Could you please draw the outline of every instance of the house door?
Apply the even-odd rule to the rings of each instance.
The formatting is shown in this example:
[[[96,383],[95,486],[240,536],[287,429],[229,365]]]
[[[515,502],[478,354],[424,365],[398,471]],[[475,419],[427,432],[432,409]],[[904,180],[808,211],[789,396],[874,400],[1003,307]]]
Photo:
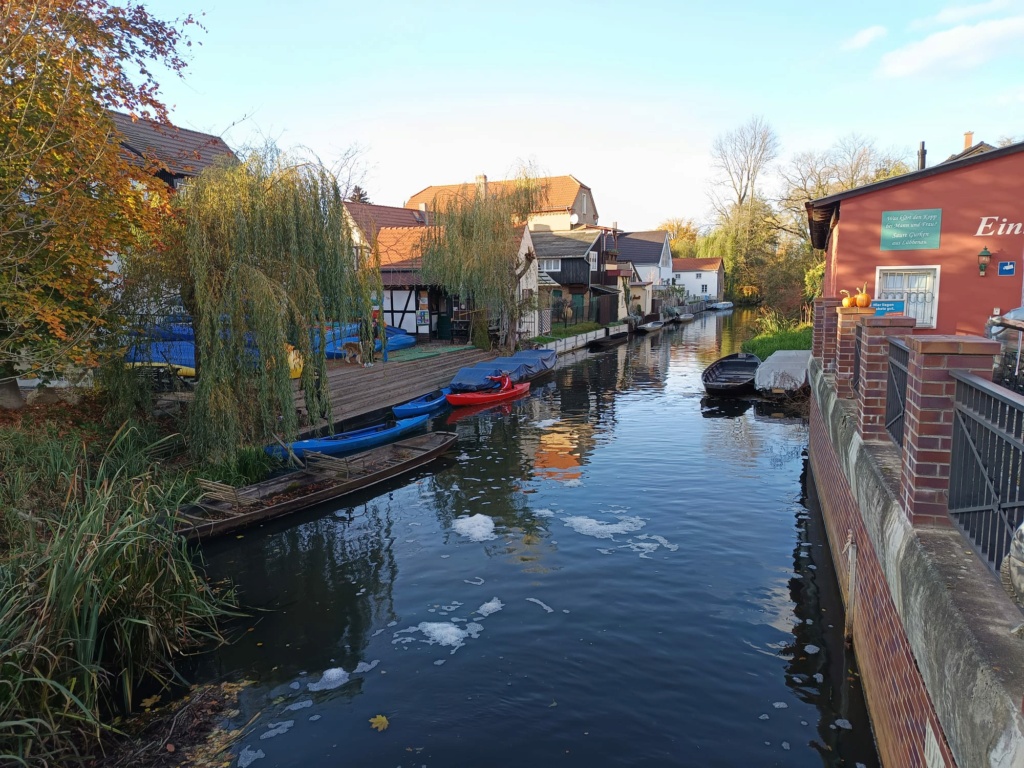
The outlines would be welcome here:
[[[581,294],[572,294],[572,316],[576,322],[584,321],[584,296]]]
[[[452,301],[450,297],[442,297],[439,302],[439,309],[437,319],[437,338],[440,340],[452,340],[452,326],[451,321],[452,305]]]

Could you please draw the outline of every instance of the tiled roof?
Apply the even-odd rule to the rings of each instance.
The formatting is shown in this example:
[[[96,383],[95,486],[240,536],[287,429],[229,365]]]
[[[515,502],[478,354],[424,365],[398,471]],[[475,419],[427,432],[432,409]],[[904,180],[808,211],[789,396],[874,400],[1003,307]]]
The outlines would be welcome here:
[[[672,272],[711,272],[716,271],[721,267],[723,262],[721,258],[673,258],[672,263]]]
[[[591,189],[570,174],[565,176],[543,177],[536,179],[542,189],[541,199],[535,211],[537,213],[568,210],[573,205],[581,188],[589,191]],[[417,209],[424,203],[429,210],[436,210],[454,197],[470,198],[476,193],[477,185],[474,181],[468,183],[430,186],[413,195],[406,203],[406,208]],[[499,192],[517,183],[515,180],[487,180],[488,193]]]
[[[969,157],[975,156],[996,149],[996,147],[986,142],[982,141],[969,147],[958,153],[953,154],[943,162],[947,163]]]
[[[557,258],[586,258],[590,250],[596,249],[594,244],[600,234],[594,231],[570,232],[547,232],[539,231],[531,233],[534,251],[538,258],[552,259]]]
[[[406,208],[376,205],[349,201],[345,201],[344,206],[355,223],[367,239],[371,240],[377,236],[378,230],[384,227],[421,227],[427,225],[423,212]]]
[[[151,162],[155,162],[174,176],[194,176],[213,164],[220,158],[226,156],[234,157],[234,153],[220,137],[143,119],[133,119],[130,115],[108,111],[117,130],[122,136],[121,145],[130,161],[139,166],[147,166]]]
[[[619,233],[617,240],[619,260],[628,260],[637,265],[648,265],[660,263],[663,248],[668,236],[667,231],[653,231]]]
[[[425,231],[422,227],[380,227],[377,233],[376,242],[379,251],[381,268],[404,269],[419,269],[421,262],[421,241]]]

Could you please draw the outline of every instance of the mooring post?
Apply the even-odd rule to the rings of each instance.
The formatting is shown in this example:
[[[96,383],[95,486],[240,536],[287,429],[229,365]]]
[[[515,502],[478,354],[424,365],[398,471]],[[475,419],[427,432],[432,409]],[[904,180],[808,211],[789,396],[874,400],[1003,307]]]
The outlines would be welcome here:
[[[856,583],[857,545],[851,528],[848,532],[848,538],[843,551],[847,556],[848,562],[847,602],[845,614],[844,631],[844,639],[847,645],[853,645],[853,630],[856,608]]]

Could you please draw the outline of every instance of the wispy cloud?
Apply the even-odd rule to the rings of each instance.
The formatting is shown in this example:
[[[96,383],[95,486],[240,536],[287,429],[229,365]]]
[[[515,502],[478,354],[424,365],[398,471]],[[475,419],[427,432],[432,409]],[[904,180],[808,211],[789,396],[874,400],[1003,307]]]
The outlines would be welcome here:
[[[903,77],[928,72],[954,72],[972,69],[1009,50],[1015,52],[1019,50],[1019,44],[1024,35],[1024,15],[986,21],[971,25],[962,25],[935,33],[882,55],[879,70],[880,75],[890,77]]]
[[[841,48],[850,51],[863,49],[879,38],[884,37],[887,33],[887,29],[883,26],[877,25],[863,29],[859,31],[842,43]]]
[[[914,21],[911,26],[917,28],[954,25],[1005,10],[1016,4],[1008,0],[989,0],[987,2],[958,6],[950,6],[940,11],[936,15],[923,18]]]

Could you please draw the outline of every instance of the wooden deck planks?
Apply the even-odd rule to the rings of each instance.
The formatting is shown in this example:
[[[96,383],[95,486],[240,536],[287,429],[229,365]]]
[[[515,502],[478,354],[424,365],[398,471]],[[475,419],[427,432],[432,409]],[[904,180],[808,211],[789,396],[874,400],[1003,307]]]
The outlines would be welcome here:
[[[446,353],[433,357],[401,362],[377,362],[369,368],[351,364],[335,364],[328,372],[333,418],[335,422],[352,420],[381,409],[402,403],[448,384],[459,369],[494,358],[494,353],[474,349]],[[304,394],[295,383],[295,404],[300,411],[305,411]],[[319,424],[306,429],[303,434],[310,433],[323,426]]]

